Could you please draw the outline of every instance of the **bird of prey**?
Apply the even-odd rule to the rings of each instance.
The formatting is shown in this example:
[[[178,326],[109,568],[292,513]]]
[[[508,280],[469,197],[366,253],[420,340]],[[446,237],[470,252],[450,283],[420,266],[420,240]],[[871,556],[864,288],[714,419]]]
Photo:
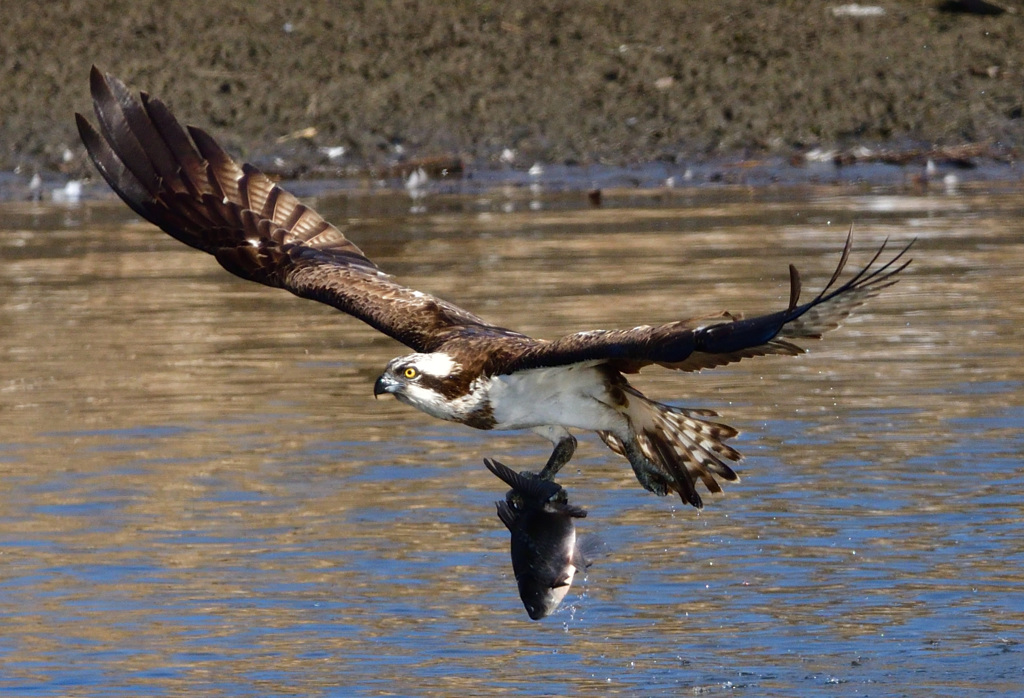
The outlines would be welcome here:
[[[713,492],[722,491],[718,480],[737,480],[732,465],[741,455],[726,442],[738,431],[715,420],[716,412],[665,405],[645,397],[625,377],[651,364],[681,371],[697,371],[760,355],[796,355],[805,351],[795,343],[834,328],[856,307],[896,281],[896,275],[907,266],[907,247],[883,261],[884,243],[861,270],[839,284],[852,244],[848,236],[833,277],[813,299],[800,303],[801,278],[791,264],[789,305],[777,312],[744,319],[730,313],[628,329],[579,331],[547,342],[501,327],[440,298],[403,286],[379,268],[337,228],[249,164],[237,165],[203,129],[182,127],[163,102],[142,92],[139,100],[119,80],[92,67],[90,87],[99,129],[76,113],[79,133],[98,171],[129,207],[179,241],[209,253],[232,274],[336,307],[409,347],[414,352],[391,360],[374,385],[374,395],[388,394],[435,417],[486,430],[531,430],[550,440],[554,448],[539,476],[551,480],[575,452],[576,440],[569,429],[596,431],[610,449],[628,459],[642,487],[662,496],[675,491],[685,503],[702,507],[697,481]]]

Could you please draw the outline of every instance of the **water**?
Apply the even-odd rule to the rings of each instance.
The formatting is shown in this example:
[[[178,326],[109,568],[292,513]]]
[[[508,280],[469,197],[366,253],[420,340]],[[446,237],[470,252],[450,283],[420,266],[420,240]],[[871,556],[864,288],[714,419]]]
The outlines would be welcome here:
[[[405,195],[323,196],[316,203],[380,264],[411,285],[455,301],[501,324],[547,338],[582,328],[629,326],[727,309],[751,314],[780,307],[788,300],[787,263],[797,263],[809,295],[831,274],[849,224],[856,222],[855,266],[887,235],[898,245],[916,236],[915,261],[901,282],[801,357],[765,357],[698,375],[648,371],[635,382],[655,399],[717,409],[740,430],[741,480],[697,512],[640,490],[627,464],[588,435],[562,478],[574,501],[590,510],[579,530],[600,534],[609,547],[553,617],[532,623],[519,602],[508,558],[508,537],[492,506],[505,489],[481,464],[489,456],[521,468],[541,466],[548,446],[532,435],[489,434],[442,423],[372,393],[372,381],[400,346],[328,308],[230,277],[211,260],[142,224],[117,203],[62,207],[7,203],[0,213],[0,694],[33,696],[626,695],[1017,695],[1024,689],[1024,411],[1020,290],[1024,284],[1024,221],[1019,186],[984,185],[955,195],[842,189],[605,192],[603,208],[587,208],[582,194],[536,195],[518,189],[481,195],[428,197],[423,214],[411,215]]]

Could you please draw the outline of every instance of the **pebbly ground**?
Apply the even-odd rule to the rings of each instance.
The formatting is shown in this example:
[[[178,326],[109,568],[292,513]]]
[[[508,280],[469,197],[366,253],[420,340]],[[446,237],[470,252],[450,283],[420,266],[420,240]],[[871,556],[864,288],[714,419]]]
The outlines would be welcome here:
[[[275,163],[290,175],[322,175],[390,165],[402,159],[447,155],[484,169],[514,155],[515,166],[535,162],[624,165],[696,157],[791,155],[816,147],[886,146],[898,149],[979,144],[1013,160],[1024,142],[1024,2],[999,0],[1000,14],[950,13],[931,0],[883,0],[850,8],[839,2],[656,1],[598,3],[591,0],[499,2],[461,0],[443,3],[393,1],[261,3],[250,0],[137,0],[75,0],[41,3],[6,0],[0,4],[0,114],[0,172],[60,171],[74,177],[89,173],[71,118],[76,110],[90,113],[87,72],[92,62],[168,102],[185,121],[208,129],[235,153],[262,164]]]

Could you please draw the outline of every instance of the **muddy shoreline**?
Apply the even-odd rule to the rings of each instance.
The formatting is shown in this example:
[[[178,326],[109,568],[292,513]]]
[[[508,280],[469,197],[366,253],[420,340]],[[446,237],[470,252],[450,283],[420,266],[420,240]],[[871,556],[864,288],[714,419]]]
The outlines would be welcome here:
[[[944,169],[967,174],[980,165],[986,177],[1019,178],[1016,162],[1024,143],[1024,16],[1019,3],[1001,2],[995,14],[944,11],[960,4],[899,0],[862,6],[833,3],[612,3],[566,2],[555,9],[533,1],[506,6],[482,2],[427,4],[364,1],[342,10],[330,2],[272,5],[226,0],[176,3],[81,1],[43,4],[27,14],[10,2],[0,5],[0,87],[6,99],[0,142],[0,189],[18,188],[39,172],[46,182],[93,176],[73,127],[73,111],[90,112],[87,71],[92,62],[168,102],[185,121],[206,128],[238,156],[287,178],[399,177],[421,163],[441,171],[508,171],[513,179],[535,164],[584,168],[648,168],[705,181],[745,181],[745,174],[767,162],[766,180],[847,176],[850,166],[900,162],[917,178],[929,159]],[[815,171],[821,162],[842,174]]]

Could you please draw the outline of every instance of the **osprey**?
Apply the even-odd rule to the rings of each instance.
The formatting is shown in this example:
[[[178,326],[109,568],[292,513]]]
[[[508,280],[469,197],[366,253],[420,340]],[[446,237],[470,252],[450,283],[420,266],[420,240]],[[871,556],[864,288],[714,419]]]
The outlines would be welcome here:
[[[337,307],[414,350],[390,361],[374,385],[374,395],[388,394],[435,417],[485,430],[531,430],[550,440],[554,448],[539,477],[551,480],[574,453],[577,444],[569,429],[596,431],[610,449],[628,459],[641,486],[662,496],[674,492],[695,508],[703,505],[695,485],[700,480],[710,492],[721,492],[719,481],[738,479],[731,466],[741,455],[725,442],[739,432],[715,420],[715,411],[663,405],[644,396],[625,377],[651,364],[688,372],[762,355],[796,355],[805,351],[792,340],[815,338],[836,326],[857,306],[891,284],[910,261],[901,261],[910,245],[880,264],[884,244],[858,273],[837,286],[852,247],[849,236],[832,278],[812,300],[800,303],[801,278],[791,264],[789,306],[776,312],[746,319],[728,313],[631,329],[582,331],[548,342],[500,327],[439,298],[402,286],[381,270],[338,229],[249,164],[237,165],[204,130],[181,127],[164,103],[143,93],[137,100],[121,81],[92,67],[90,88],[100,131],[76,113],[79,133],[98,171],[129,207],[176,239],[213,255],[224,268],[238,276]]]

